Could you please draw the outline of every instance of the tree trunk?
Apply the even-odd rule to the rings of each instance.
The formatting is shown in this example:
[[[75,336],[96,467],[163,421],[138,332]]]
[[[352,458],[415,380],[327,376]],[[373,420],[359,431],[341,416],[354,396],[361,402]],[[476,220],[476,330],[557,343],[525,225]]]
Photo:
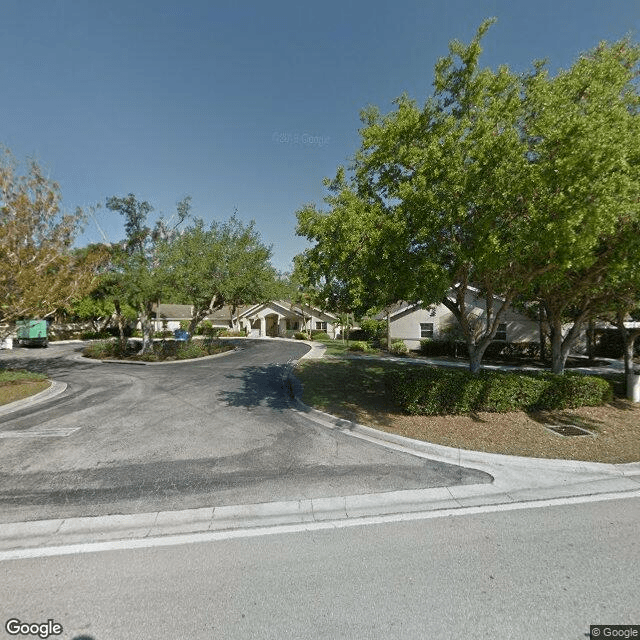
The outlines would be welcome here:
[[[387,349],[390,353],[392,341],[391,337],[390,316],[390,312],[388,308],[387,311],[386,315],[387,329]]]
[[[483,354],[485,349],[480,349],[476,346],[472,345],[468,342],[469,358],[469,369],[471,373],[475,375],[480,371]]]
[[[230,323],[232,331],[236,331],[238,327],[237,319],[236,315],[237,307],[234,303],[233,305],[230,305]]]
[[[634,355],[635,341],[640,335],[640,330],[637,329],[632,331],[628,330],[624,325],[624,313],[619,311],[616,316],[616,324],[621,334],[623,340],[624,348],[625,379],[628,379],[629,374],[634,372],[634,366],[633,359]]]
[[[140,319],[143,337],[142,347],[138,354],[143,355],[152,349],[154,332],[152,318],[152,307],[151,303],[145,303],[140,306],[141,313]]]
[[[119,333],[119,337],[121,350],[124,350],[126,346],[126,340],[124,334],[124,326],[120,303],[119,300],[115,299],[114,304],[115,312],[117,317],[117,321]]]
[[[539,330],[540,352],[540,358],[543,363],[546,359],[546,337],[544,327],[545,316],[543,304],[539,302],[539,316],[538,320],[539,324]]]
[[[549,324],[550,326],[551,358],[551,368],[553,373],[559,374],[563,374],[566,361],[566,357],[568,353],[563,353],[563,349],[562,324],[560,319],[552,319]]]
[[[194,313],[189,323],[187,331],[190,337],[194,335],[197,326],[200,321],[204,316],[199,313]]]
[[[561,316],[549,318],[549,322],[551,333],[552,363],[552,372],[561,375],[564,373],[565,366],[570,350],[576,339],[583,325],[584,320],[588,312],[585,309],[574,322],[570,330],[564,338],[562,335],[562,325]]]
[[[587,355],[590,361],[592,361],[594,357],[595,339],[595,322],[593,317],[590,317],[588,323],[586,338]]]

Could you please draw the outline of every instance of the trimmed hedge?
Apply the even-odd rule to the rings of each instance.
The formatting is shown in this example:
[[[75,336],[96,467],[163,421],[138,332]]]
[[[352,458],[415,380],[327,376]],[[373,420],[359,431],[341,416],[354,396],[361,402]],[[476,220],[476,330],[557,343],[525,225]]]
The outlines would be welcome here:
[[[594,356],[598,357],[621,358],[624,354],[624,342],[619,329],[600,329],[596,331],[596,344],[594,348]],[[636,340],[634,352],[634,356],[640,356],[640,340]]]
[[[321,340],[328,340],[331,338],[330,337],[326,332],[318,330],[312,330],[311,333],[311,337],[312,339]]]
[[[527,358],[531,359],[540,357],[540,347],[538,342],[516,342],[512,343],[500,342],[493,342],[488,345],[483,355],[483,358],[490,359],[494,358],[513,359]],[[427,356],[443,356],[468,358],[468,349],[466,343],[457,341],[456,342],[427,339],[420,340],[420,353]]]
[[[468,350],[466,344],[461,342],[427,339],[422,339],[420,342],[420,354],[427,356],[468,357]]]
[[[424,367],[401,372],[385,372],[385,386],[393,402],[405,413],[415,415],[435,415],[460,414],[478,411],[501,412],[521,410],[560,409],[602,405],[613,398],[612,385],[602,378],[568,373],[560,375],[543,372],[512,373],[483,370],[475,375],[466,370]]]

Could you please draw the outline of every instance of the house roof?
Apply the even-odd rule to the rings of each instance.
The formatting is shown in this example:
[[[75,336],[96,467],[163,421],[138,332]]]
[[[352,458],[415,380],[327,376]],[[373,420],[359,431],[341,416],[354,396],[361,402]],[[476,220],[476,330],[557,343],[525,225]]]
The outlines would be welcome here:
[[[212,313],[206,316],[206,319],[213,321],[215,320],[229,322],[231,315],[231,305],[225,305],[219,309],[217,309]],[[248,305],[237,307],[236,312],[236,317],[242,316],[243,311],[251,307]]]
[[[301,316],[303,311],[300,305],[292,305],[290,301],[286,300],[276,300],[265,303],[260,303],[246,308],[239,316],[245,317],[257,312],[261,309],[267,307],[274,308],[272,309],[278,308],[283,315],[294,315]],[[305,304],[303,308],[312,310],[317,315],[323,315],[335,320],[338,317],[333,314]]]
[[[410,309],[423,307],[421,302],[411,303],[404,301],[400,301],[388,307],[390,319],[400,314],[405,312]],[[386,309],[378,313],[373,316],[373,319],[378,320],[386,320],[387,314],[387,309]],[[424,308],[430,307],[435,305],[427,305],[429,306]]]
[[[174,319],[187,320],[192,318],[192,309],[191,305],[169,304],[162,303],[154,306],[154,310],[157,318],[164,317],[168,319]]]

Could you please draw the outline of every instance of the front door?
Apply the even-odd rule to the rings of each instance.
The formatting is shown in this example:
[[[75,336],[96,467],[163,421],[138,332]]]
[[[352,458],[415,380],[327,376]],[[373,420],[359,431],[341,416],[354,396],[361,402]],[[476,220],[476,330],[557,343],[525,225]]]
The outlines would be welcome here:
[[[274,314],[266,316],[266,332],[267,336],[273,337],[277,337],[279,335],[278,326],[278,316]]]

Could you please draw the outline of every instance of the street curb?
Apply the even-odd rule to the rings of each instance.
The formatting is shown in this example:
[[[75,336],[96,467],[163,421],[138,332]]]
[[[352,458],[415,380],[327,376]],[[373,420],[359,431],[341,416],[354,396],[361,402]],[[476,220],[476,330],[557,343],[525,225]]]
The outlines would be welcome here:
[[[0,406],[0,416],[31,407],[51,399],[63,393],[67,388],[67,384],[63,382],[51,381],[50,387],[33,396]]]
[[[296,362],[292,362],[283,373],[282,380],[292,410],[301,414],[326,428],[340,430],[344,435],[363,439],[374,444],[427,459],[485,472],[493,478],[492,486],[497,491],[530,499],[547,496],[556,488],[570,486],[579,483],[591,483],[612,480],[616,478],[633,480],[632,476],[640,477],[640,462],[614,464],[556,459],[534,458],[480,452],[438,445],[393,434],[337,417],[307,406],[297,397],[293,376]],[[482,503],[483,496],[487,491],[478,492],[478,504]]]
[[[181,364],[198,362],[215,358],[231,354],[239,350],[237,347],[231,350],[221,353],[205,356],[180,360],[176,360],[160,362],[153,362],[129,360],[103,359],[98,359],[80,355],[73,357],[74,360],[96,364],[111,364],[136,365],[151,366]]]
[[[572,486],[550,488],[543,494],[524,491],[496,491],[480,493],[480,488],[493,485],[462,485],[455,487],[395,491],[383,493],[342,496],[203,508],[177,511],[161,511],[132,514],[66,518],[0,524],[0,561],[3,552],[120,540],[140,539],[212,532],[225,532],[251,529],[344,521],[365,522],[367,518],[446,511],[450,514],[484,506],[527,504],[534,506],[554,502],[566,504],[567,500],[593,497],[610,498],[640,497],[640,476],[633,478],[611,478],[590,483],[578,483]]]

